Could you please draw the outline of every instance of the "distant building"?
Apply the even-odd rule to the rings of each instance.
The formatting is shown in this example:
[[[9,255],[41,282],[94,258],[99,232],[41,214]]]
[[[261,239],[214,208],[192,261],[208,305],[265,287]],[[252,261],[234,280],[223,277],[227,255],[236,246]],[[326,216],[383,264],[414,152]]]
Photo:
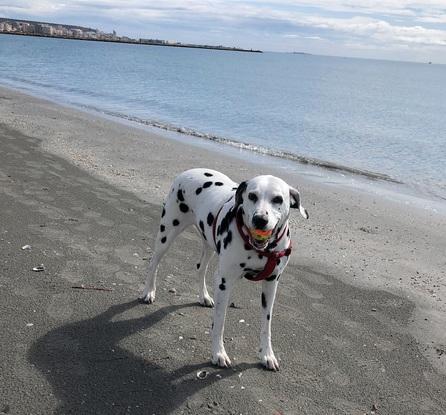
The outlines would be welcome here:
[[[7,22],[1,22],[0,25],[0,31],[9,32],[13,31],[12,30],[12,25]]]
[[[82,30],[77,28],[73,28],[72,30],[71,28],[72,35],[75,37],[81,38],[83,36],[83,32]]]
[[[38,24],[37,27],[37,33],[50,36],[53,35],[53,27],[47,24]]]

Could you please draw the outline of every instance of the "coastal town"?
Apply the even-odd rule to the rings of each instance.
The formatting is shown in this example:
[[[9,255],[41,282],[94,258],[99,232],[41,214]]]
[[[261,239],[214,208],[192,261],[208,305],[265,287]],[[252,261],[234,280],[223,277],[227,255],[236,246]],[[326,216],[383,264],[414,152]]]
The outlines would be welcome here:
[[[110,34],[97,29],[70,25],[32,21],[3,18],[0,17],[0,34],[46,37],[69,39],[74,39],[88,41],[94,41],[137,44],[176,47],[190,48],[211,49],[228,51],[249,52],[262,53],[261,50],[246,49],[234,47],[208,45],[184,43],[171,40],[152,39],[140,38],[136,39],[125,36],[120,36],[113,30]]]

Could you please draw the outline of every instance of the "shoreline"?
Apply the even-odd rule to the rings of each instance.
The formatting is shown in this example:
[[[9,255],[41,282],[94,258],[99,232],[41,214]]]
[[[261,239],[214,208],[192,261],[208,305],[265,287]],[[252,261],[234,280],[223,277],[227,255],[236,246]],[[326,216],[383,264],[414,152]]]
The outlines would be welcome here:
[[[85,397],[76,394],[76,384],[83,384],[88,373],[96,382],[86,391],[88,405],[102,411],[114,399],[107,388],[112,384],[127,385],[121,398],[128,405],[151,396],[141,368],[149,368],[149,380],[168,388],[185,375],[186,396],[176,388],[171,389],[179,405],[168,410],[170,414],[188,401],[192,413],[202,413],[193,406],[196,400],[219,399],[230,393],[239,407],[265,415],[282,406],[284,413],[365,413],[376,400],[386,413],[435,414],[446,410],[446,332],[446,290],[443,248],[446,244],[446,222],[441,215],[350,188],[317,181],[284,167],[259,164],[176,140],[8,89],[0,87],[0,161],[2,217],[1,242],[6,261],[0,281],[8,300],[0,305],[11,340],[11,349],[3,354],[8,365],[0,373],[9,373],[28,390],[33,390],[27,379],[44,386],[48,409],[61,404],[53,396],[75,412],[83,412],[80,403]],[[233,301],[242,307],[229,310],[227,330],[230,355],[237,355],[237,383],[223,370],[221,382],[214,376],[217,371],[207,366],[209,343],[210,312],[192,306],[196,300],[195,258],[199,257],[199,241],[195,234],[187,231],[166,257],[160,273],[158,299],[153,308],[139,308],[133,303],[141,288],[163,199],[176,173],[195,166],[216,168],[238,181],[260,174],[276,174],[299,189],[311,219],[303,222],[296,213],[289,218],[295,250],[278,290],[273,339],[283,366],[278,375],[258,370],[252,345],[258,340],[259,285],[243,282]],[[106,296],[70,289],[83,283],[110,286],[115,290]],[[206,386],[195,378],[196,371],[204,367],[212,373]],[[87,359],[104,351],[107,364],[99,367]],[[28,270],[44,261],[48,271],[37,275]],[[156,402],[157,413],[165,413],[164,403]],[[29,255],[20,248],[28,243],[33,247]],[[0,396],[13,396],[17,388],[11,388]],[[126,313],[115,321],[115,310]],[[81,362],[73,370],[68,362]],[[102,392],[108,399],[96,399]],[[242,318],[252,326],[241,325]],[[113,377],[106,369],[113,366]],[[168,293],[173,286],[178,294]],[[98,391],[103,380],[106,386]]]
[[[35,91],[26,89],[19,86],[0,84],[1,87],[32,96],[37,99],[47,100],[57,105],[87,113],[94,117],[96,116],[134,128],[142,129],[156,135],[180,142],[186,145],[191,145],[217,153],[224,152],[235,158],[243,157],[249,162],[257,164],[267,163],[269,167],[276,167],[290,169],[297,175],[302,175],[323,184],[327,183],[382,197],[388,200],[410,205],[422,210],[428,210],[446,217],[446,203],[443,197],[433,192],[428,188],[420,188],[408,183],[396,179],[386,174],[347,166],[328,161],[300,155],[283,150],[274,150],[261,146],[233,140],[228,138],[156,121],[147,120],[109,110],[97,108],[93,106],[63,101],[63,99],[48,95],[42,95]]]

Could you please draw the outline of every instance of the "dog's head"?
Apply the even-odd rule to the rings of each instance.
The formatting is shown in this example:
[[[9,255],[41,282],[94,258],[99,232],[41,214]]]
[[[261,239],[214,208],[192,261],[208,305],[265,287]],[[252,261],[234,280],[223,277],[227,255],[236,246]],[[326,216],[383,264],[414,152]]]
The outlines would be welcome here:
[[[257,248],[261,248],[265,246],[274,235],[276,230],[280,228],[287,220],[289,216],[290,208],[294,208],[298,209],[303,217],[308,219],[308,214],[305,208],[300,204],[300,195],[297,189],[290,186],[281,179],[270,175],[263,175],[241,183],[237,189],[236,194],[236,205],[242,209],[243,219],[245,225],[249,230],[252,241]]]

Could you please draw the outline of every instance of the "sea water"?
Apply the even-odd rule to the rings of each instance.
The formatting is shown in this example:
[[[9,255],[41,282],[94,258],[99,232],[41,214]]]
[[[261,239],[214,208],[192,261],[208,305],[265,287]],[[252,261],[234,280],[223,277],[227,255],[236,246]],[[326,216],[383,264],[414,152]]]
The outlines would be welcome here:
[[[446,200],[446,65],[427,64],[278,53],[249,53],[67,40],[19,36],[0,35],[0,83],[29,91],[38,95],[150,126],[182,133],[185,140],[193,136],[300,163],[310,164],[386,181],[401,182],[424,195]]]

